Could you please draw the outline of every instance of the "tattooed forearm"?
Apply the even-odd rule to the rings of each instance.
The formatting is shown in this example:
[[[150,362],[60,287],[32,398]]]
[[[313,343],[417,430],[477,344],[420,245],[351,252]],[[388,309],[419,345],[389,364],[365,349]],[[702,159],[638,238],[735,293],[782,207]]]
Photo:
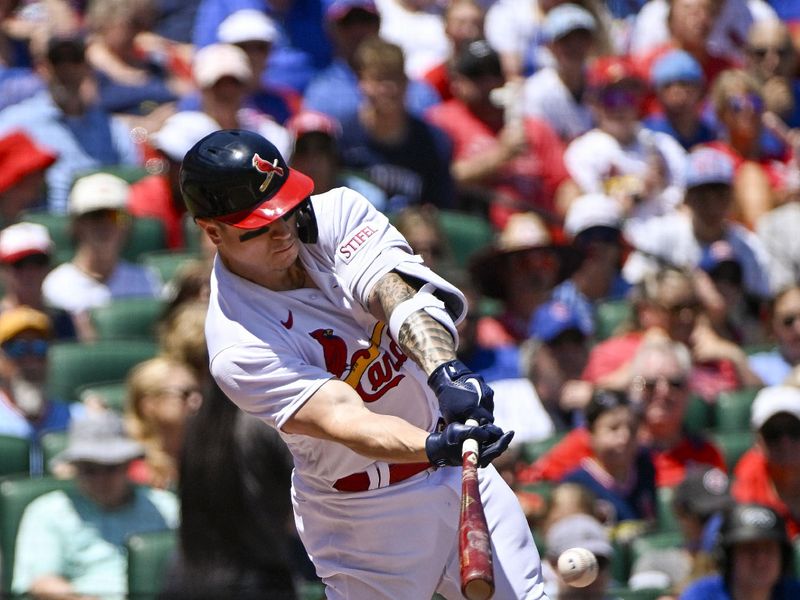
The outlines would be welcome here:
[[[405,353],[413,360],[429,375],[440,363],[456,358],[453,338],[448,330],[424,311],[420,310],[410,315],[400,329],[398,343]],[[395,307],[414,296],[417,291],[396,273],[388,273],[376,285],[370,299],[371,314],[387,322]]]

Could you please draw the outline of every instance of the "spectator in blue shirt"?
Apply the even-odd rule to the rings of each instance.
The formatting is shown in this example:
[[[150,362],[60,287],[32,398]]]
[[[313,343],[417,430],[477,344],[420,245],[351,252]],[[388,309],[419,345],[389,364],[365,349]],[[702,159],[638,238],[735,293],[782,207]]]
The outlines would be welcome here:
[[[333,0],[327,7],[325,15],[327,27],[335,49],[335,57],[328,67],[316,75],[305,90],[303,102],[305,108],[325,113],[343,123],[357,112],[362,96],[355,69],[355,54],[358,47],[365,39],[377,36],[380,28],[380,17],[373,0]],[[430,107],[440,102],[440,97],[433,87],[422,81],[410,80],[405,92],[407,105],[412,114],[421,115]]]
[[[721,528],[718,544],[718,551],[720,574],[704,577],[689,585],[680,596],[681,600],[723,600],[768,598],[772,600],[788,600],[800,597],[800,581],[791,576],[794,550],[787,536],[783,519],[770,508],[756,504],[745,504],[736,506],[725,514]]]
[[[128,127],[98,106],[92,92],[91,72],[85,57],[85,42],[79,37],[53,37],[47,43],[45,50],[36,56],[38,69],[47,83],[47,88],[34,96],[0,112],[0,134],[15,129],[22,129],[39,144],[54,151],[59,157],[47,172],[48,199],[47,208],[51,213],[66,214],[68,192],[76,175],[80,172],[115,165],[136,165],[140,163],[139,152],[131,137]]]

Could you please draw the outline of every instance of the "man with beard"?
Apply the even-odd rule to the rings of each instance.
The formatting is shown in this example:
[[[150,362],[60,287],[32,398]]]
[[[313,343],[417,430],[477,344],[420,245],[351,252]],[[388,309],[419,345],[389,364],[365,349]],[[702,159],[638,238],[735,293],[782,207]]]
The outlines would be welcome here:
[[[47,368],[47,351],[52,332],[51,322],[47,314],[26,306],[18,306],[0,314],[0,414],[0,435],[28,438],[31,442],[30,474],[41,474],[43,467],[39,440],[45,432],[65,430],[70,422],[72,410],[81,407],[77,403],[71,407],[66,403],[48,398],[45,394],[45,384]]]

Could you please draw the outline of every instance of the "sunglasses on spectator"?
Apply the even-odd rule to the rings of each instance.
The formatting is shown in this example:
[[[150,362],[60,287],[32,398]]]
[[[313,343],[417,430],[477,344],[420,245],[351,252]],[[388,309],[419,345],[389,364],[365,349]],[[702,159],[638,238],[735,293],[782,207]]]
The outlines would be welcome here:
[[[766,423],[761,429],[761,434],[767,444],[776,444],[784,437],[788,437],[794,441],[800,440],[800,420],[793,419],[778,423]]]
[[[640,390],[652,394],[660,382],[665,382],[671,390],[679,391],[683,390],[688,386],[687,378],[679,376],[669,378],[667,377],[647,378],[640,376],[634,377],[634,386]]]
[[[157,391],[157,395],[166,395],[178,397],[185,402],[193,395],[202,393],[198,387],[191,386],[189,387],[170,387],[161,389]]]
[[[667,312],[672,317],[678,317],[688,312],[697,313],[701,306],[699,302],[695,301],[686,301],[688,302],[679,303],[671,306],[661,305],[661,308]]]
[[[796,313],[794,314],[786,315],[780,318],[780,323],[785,327],[792,327],[799,318],[800,320],[800,313]]]
[[[2,345],[2,349],[8,357],[15,359],[19,359],[25,356],[45,357],[48,350],[49,344],[46,340],[40,339],[35,339],[31,340],[14,340],[7,342]]]
[[[605,108],[610,109],[633,108],[637,108],[640,96],[633,90],[621,88],[609,88],[601,93],[599,97],[600,104]]]
[[[747,52],[758,59],[763,59],[770,53],[775,53],[782,59],[784,59],[791,55],[792,49],[785,46],[778,47],[772,46],[752,46],[747,49]]]
[[[739,113],[749,111],[756,113],[761,113],[764,108],[764,103],[762,98],[758,94],[749,93],[751,94],[733,96],[727,99],[727,105],[735,112]]]
[[[79,218],[89,221],[99,221],[108,219],[118,226],[125,226],[129,221],[129,216],[125,211],[110,209],[99,209],[82,214]]]
[[[37,267],[41,268],[49,266],[50,262],[49,256],[45,254],[32,254],[12,263],[11,264],[12,268],[20,270],[30,267]]]
[[[76,464],[76,468],[79,474],[88,476],[103,475],[115,473],[125,469],[127,467],[126,463],[116,464],[110,464],[110,465],[95,463],[82,462]]]

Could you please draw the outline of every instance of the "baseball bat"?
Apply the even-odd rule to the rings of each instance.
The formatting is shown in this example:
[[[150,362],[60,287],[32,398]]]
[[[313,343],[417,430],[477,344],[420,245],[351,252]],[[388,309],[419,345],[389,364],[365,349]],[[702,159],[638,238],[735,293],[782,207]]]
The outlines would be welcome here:
[[[494,595],[494,583],[491,546],[489,532],[479,491],[477,466],[479,449],[477,441],[473,439],[466,439],[462,445],[462,492],[459,531],[459,544],[461,592],[469,600],[487,600]],[[471,419],[466,421],[466,425],[478,426],[477,421]]]

